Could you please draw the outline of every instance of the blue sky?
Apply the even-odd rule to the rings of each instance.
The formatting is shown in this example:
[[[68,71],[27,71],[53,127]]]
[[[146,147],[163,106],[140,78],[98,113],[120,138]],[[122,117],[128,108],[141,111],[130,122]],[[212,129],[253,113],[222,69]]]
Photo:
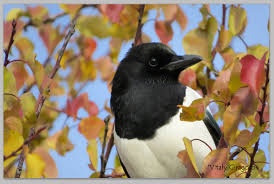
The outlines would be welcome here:
[[[66,122],[69,127],[70,127],[69,138],[75,147],[71,152],[67,152],[65,156],[60,156],[56,151],[50,151],[50,153],[54,159],[57,165],[60,178],[86,178],[90,176],[92,172],[88,167],[89,159],[87,152],[86,153],[87,140],[78,132],[76,124],[70,117]],[[259,44],[269,47],[269,33],[267,30],[267,25],[269,17],[269,5],[250,4],[242,5],[246,10],[248,22],[246,29],[242,36],[243,38],[249,46]],[[182,40],[186,33],[197,27],[199,22],[203,19],[199,9],[202,5],[196,5],[186,4],[188,5],[180,5],[188,19],[188,24],[186,30],[181,31],[177,23],[173,23],[172,25],[174,32],[173,39],[168,43],[177,54],[183,54],[185,53],[182,46]],[[110,95],[106,87],[106,83],[100,80],[99,74],[97,78],[80,92],[89,92],[89,99],[93,101],[98,105],[99,109],[103,108],[105,101],[110,99]],[[22,33],[34,42],[36,52],[38,61],[44,61],[47,57],[47,50],[35,29],[30,27],[27,32]],[[110,39],[108,38],[101,40],[97,39],[97,48],[92,57],[94,59],[95,59],[106,54],[109,48],[108,44]],[[150,21],[144,25],[143,30],[146,34],[150,36],[152,42],[156,42],[160,41],[155,32],[154,27],[154,21]],[[267,158],[268,163],[269,161],[269,153],[268,149],[269,141],[269,135],[265,134],[263,136],[262,134],[259,148],[265,151]],[[219,24],[222,22],[222,5],[210,5],[211,13],[216,17]],[[56,120],[50,134],[52,134],[62,129],[66,116],[62,113]],[[237,52],[246,52],[246,48],[239,38],[235,38],[232,40],[231,47]],[[48,8],[50,15],[55,15],[63,11],[57,6],[59,5],[52,4],[48,5],[44,5]],[[123,43],[118,59],[120,62],[125,55],[125,54],[131,46],[131,42]],[[59,25],[66,26],[69,22],[69,16],[65,16],[54,21],[54,26]],[[11,8],[20,8],[25,9],[25,5],[19,5],[14,4],[10,5],[4,5],[4,19]],[[214,61],[215,65],[219,70],[222,68],[223,62],[221,55],[217,54]],[[53,100],[58,100],[60,109],[66,105],[66,96],[62,96],[60,97],[52,97]],[[107,168],[113,168],[114,158],[116,151],[117,150],[113,149],[108,163]],[[80,110],[77,115],[80,117],[85,117],[89,115],[84,110]],[[150,11],[148,19],[154,19],[156,16],[156,11]],[[60,75],[67,75],[69,70],[59,70]],[[38,97],[38,89],[33,87],[34,96]],[[103,112],[99,114],[100,119],[106,117],[107,113]],[[97,10],[91,11],[83,11],[88,14],[96,14]],[[17,49],[13,49],[14,57],[18,55]],[[227,19],[229,11],[227,11]],[[164,18],[162,14],[160,18]],[[269,168],[268,164],[265,168]]]

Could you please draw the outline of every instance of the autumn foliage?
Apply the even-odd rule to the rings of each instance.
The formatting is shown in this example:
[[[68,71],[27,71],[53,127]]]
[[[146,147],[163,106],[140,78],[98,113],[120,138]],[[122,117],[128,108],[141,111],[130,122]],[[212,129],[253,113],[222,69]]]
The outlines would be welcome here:
[[[183,32],[192,18],[186,16],[180,5],[145,5],[143,10],[141,5],[67,5],[59,5],[63,12],[53,16],[49,14],[49,10],[43,6],[27,6],[26,10],[20,9],[12,9],[7,15],[4,25],[4,124],[4,177],[9,178],[19,177],[24,178],[58,178],[58,170],[56,164],[49,151],[54,150],[59,154],[63,156],[68,152],[75,148],[67,136],[71,128],[64,123],[64,128],[53,135],[48,134],[59,114],[64,114],[74,120],[79,132],[86,138],[88,143],[86,151],[90,159],[89,167],[91,173],[90,177],[126,177],[116,154],[112,174],[106,174],[105,169],[110,153],[113,148],[113,140],[112,133],[114,121],[107,98],[103,109],[99,109],[96,103],[88,97],[100,91],[80,92],[84,87],[93,82],[99,76],[110,92],[112,78],[119,63],[118,56],[123,43],[134,41],[133,45],[150,41],[149,36],[142,32],[142,26],[149,21],[154,21],[154,29],[161,42],[167,44],[174,37],[173,22],[177,23]],[[209,5],[204,5],[199,9],[203,19],[195,28],[188,32],[182,41],[183,48],[186,54],[194,54],[202,56],[204,60],[181,73],[178,80],[183,84],[189,86],[201,94],[205,98],[194,101],[188,108],[177,104],[182,110],[180,118],[185,121],[194,121],[198,119],[203,119],[206,107],[211,104],[215,109],[214,117],[221,125],[223,136],[217,149],[211,151],[205,159],[201,171],[197,167],[192,148],[192,141],[204,141],[196,140],[183,139],[186,149],[178,153],[178,157],[188,170],[186,177],[228,178],[269,178],[269,170],[263,169],[267,163],[264,151],[258,148],[259,144],[267,144],[260,141],[260,135],[269,133],[269,48],[262,45],[246,45],[246,53],[237,53],[231,46],[231,41],[235,38],[240,38],[248,23],[246,10],[238,5],[221,5],[223,20],[219,23],[211,13]],[[22,33],[35,28],[47,51],[47,59],[43,61],[37,59],[40,53],[36,51],[36,43]],[[92,57],[98,46],[98,41],[109,37],[109,51],[102,57],[96,59]],[[221,55],[224,65],[221,70],[217,70],[214,64],[216,54]],[[62,27],[54,24],[58,19],[66,16],[71,22]],[[61,109],[57,100],[51,97],[64,95],[68,98]],[[107,113],[113,118],[102,119],[98,116],[101,110]],[[148,20],[149,11],[157,11],[156,20]],[[80,108],[84,110],[89,114],[84,118],[78,116]],[[89,9],[98,13],[90,14],[82,12]],[[18,50],[18,57],[13,56],[13,50]],[[68,71],[68,75],[60,75],[60,71]],[[244,124],[245,129],[239,129],[239,124]],[[164,20],[159,18],[162,12]],[[38,91],[32,91],[35,87]]]

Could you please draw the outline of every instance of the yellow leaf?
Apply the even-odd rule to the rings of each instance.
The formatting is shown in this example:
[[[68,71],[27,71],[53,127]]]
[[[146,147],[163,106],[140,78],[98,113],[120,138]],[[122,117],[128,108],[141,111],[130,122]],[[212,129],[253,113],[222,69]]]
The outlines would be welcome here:
[[[8,13],[6,17],[6,21],[12,21],[13,19],[17,19],[18,18],[24,14],[24,11],[22,9],[18,8],[14,8],[12,9],[8,12]]]
[[[87,149],[87,153],[88,152],[91,163],[90,165],[89,163],[89,167],[93,170],[96,171],[97,169],[98,154],[97,149],[97,143],[96,139],[90,139],[88,143]]]
[[[79,5],[73,4],[60,4],[60,8],[64,10],[64,12],[68,13],[69,15],[70,13],[71,18],[73,18],[77,12],[78,10],[82,5],[80,3]]]
[[[240,170],[245,166],[237,160],[229,160],[227,164],[225,172],[225,176],[227,177],[236,172],[239,170]]]
[[[76,27],[80,32],[82,34],[88,37],[96,36],[100,38],[104,38],[108,36],[109,36],[109,27],[107,24],[107,19],[105,19],[100,16],[80,16],[76,25]]]
[[[35,110],[36,100],[32,93],[30,92],[26,93],[25,93],[21,96],[20,97],[20,103],[21,105],[24,118],[24,122],[31,123],[35,123],[36,121],[36,115]]]
[[[27,38],[25,37],[20,37],[16,39],[14,43],[19,52],[21,57],[20,58],[27,61],[32,61],[34,57],[34,47],[33,43]]]
[[[46,164],[45,168],[43,172],[43,176],[46,178],[57,178],[58,176],[58,171],[54,160],[49,153],[44,147],[40,146],[36,148],[34,148],[36,149],[32,152],[40,156]]]
[[[56,150],[60,155],[64,156],[66,152],[71,151],[74,147],[74,146],[70,141],[68,137],[69,129],[69,128],[67,125],[61,132],[59,136],[57,138],[56,146]]]
[[[44,170],[46,166],[46,164],[44,160],[38,155],[34,153],[30,154],[27,154],[26,159],[26,167],[27,169],[26,174],[27,178],[41,178],[43,174]]]
[[[240,77],[241,70],[242,66],[240,62],[237,59],[235,62],[234,60],[233,67],[231,73],[230,80],[228,86],[232,94],[236,93],[240,87],[247,86],[241,82]]]
[[[185,146],[185,148],[187,152],[193,166],[197,174],[200,176],[198,168],[196,162],[194,155],[194,154],[191,141],[187,138],[185,136],[183,139]]]
[[[228,25],[229,29],[233,35],[234,36],[242,33],[243,32],[245,27],[247,23],[247,17],[245,9],[242,8],[238,6],[239,7],[235,7],[234,5],[231,5],[230,8],[229,17],[229,21]]]
[[[16,150],[24,143],[24,139],[22,135],[16,131],[14,130],[9,130],[8,128],[4,128],[4,156],[8,156],[9,155]],[[13,161],[17,157],[12,157],[4,162],[4,167],[6,166]],[[20,152],[21,151],[17,152],[20,153]]]
[[[16,95],[17,95],[16,81],[14,76],[12,72],[8,70],[5,66],[4,68],[4,93],[10,93]]]
[[[257,59],[261,59],[266,52],[267,52],[266,57],[265,63],[266,62],[268,62],[269,56],[269,48],[260,44],[252,46],[251,46],[247,48],[247,53],[252,55],[256,57]]]
[[[183,40],[183,45],[184,49],[187,54],[193,54],[202,56],[206,61],[211,61],[211,57],[212,57],[211,53],[213,41],[216,31],[217,33],[218,25],[216,20],[214,17],[210,17],[207,22],[205,29],[197,28],[187,33]]]
[[[87,61],[83,58],[80,59],[81,76],[81,80],[86,81],[87,79],[94,80],[96,77],[96,69],[94,65],[93,61],[89,60],[90,61]]]
[[[221,25],[221,30],[219,34],[220,34],[218,43],[218,47],[219,51],[222,51],[229,46],[230,41],[231,43],[232,37],[232,33],[228,30],[227,30],[222,26]]]
[[[21,121],[22,120],[17,117],[13,116],[7,116],[9,117],[5,117],[4,122],[5,127],[10,128],[8,129],[13,130],[17,132],[21,135],[23,134],[23,126]]]

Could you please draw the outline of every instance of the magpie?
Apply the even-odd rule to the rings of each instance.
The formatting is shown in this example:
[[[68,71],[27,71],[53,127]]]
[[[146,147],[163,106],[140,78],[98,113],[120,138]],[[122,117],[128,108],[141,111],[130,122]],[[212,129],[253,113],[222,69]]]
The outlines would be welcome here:
[[[187,170],[180,160],[177,156],[178,152],[185,149],[183,137],[190,139],[200,139],[204,141],[213,149],[215,149],[221,137],[221,132],[208,107],[205,117],[202,121],[190,122],[180,120],[180,110],[177,105],[189,106],[193,100],[202,98],[196,91],[179,83],[178,78],[181,71],[201,61],[201,57],[194,55],[189,55],[179,56],[170,48],[164,44],[160,43],[145,43],[131,48],[119,65],[112,81],[112,89],[110,102],[112,111],[115,117],[114,138],[114,142],[116,146],[117,152],[126,175],[133,178],[178,178],[186,176]],[[193,141],[192,144],[197,165],[201,172],[203,160],[211,150],[205,144],[199,141]]]

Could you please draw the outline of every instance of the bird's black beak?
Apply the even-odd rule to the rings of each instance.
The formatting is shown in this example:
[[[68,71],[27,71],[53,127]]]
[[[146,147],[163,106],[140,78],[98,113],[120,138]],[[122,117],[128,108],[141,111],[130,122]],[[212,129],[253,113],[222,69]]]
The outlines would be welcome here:
[[[172,60],[173,61],[168,64],[162,67],[161,68],[161,69],[165,69],[171,71],[183,70],[203,60],[202,57],[195,55],[185,55],[183,56],[173,56]]]

